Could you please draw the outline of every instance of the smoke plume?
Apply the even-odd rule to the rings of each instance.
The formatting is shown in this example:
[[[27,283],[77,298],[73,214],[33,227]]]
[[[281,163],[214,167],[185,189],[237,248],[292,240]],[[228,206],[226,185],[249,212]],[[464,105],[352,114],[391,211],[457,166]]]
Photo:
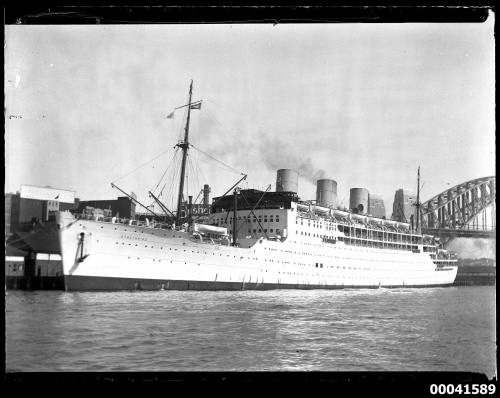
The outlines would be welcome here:
[[[496,240],[485,239],[477,238],[455,238],[446,245],[446,249],[456,252],[460,258],[476,259],[483,258],[495,258]]]
[[[259,152],[265,165],[272,170],[284,169],[288,168],[297,171],[300,176],[312,183],[315,184],[318,179],[325,178],[326,172],[322,169],[316,168],[313,164],[311,159],[302,157],[298,152],[297,148],[293,146],[289,143],[279,139],[274,138],[272,139],[263,139],[260,143],[260,150]]]

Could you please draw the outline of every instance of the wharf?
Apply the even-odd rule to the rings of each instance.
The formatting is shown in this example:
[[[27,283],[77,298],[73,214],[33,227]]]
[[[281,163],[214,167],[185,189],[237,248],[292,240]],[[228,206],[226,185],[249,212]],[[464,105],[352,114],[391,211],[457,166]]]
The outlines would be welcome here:
[[[496,266],[490,265],[459,265],[458,268],[457,276],[454,283],[455,286],[464,286],[487,285],[496,285]]]
[[[6,245],[5,268],[5,285],[6,289],[21,290],[64,290],[64,278],[62,270],[62,262],[59,254],[28,252]]]

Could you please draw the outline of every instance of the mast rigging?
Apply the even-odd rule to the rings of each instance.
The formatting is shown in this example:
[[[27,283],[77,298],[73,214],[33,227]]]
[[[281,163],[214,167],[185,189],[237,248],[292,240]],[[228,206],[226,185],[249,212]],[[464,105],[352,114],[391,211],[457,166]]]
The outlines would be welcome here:
[[[189,133],[191,109],[200,109],[202,100],[192,102],[193,84],[193,80],[191,80],[189,90],[189,96],[188,103],[173,109],[177,109],[187,107],[188,110],[183,141],[178,143],[175,147],[178,147],[182,149],[182,158],[180,174],[179,189],[177,203],[176,224],[181,225],[181,211],[183,202],[185,181],[187,178],[186,174],[188,150],[191,146],[203,154],[225,166],[225,167],[237,172],[243,177],[224,193],[220,199],[225,196],[243,180],[247,179],[247,175],[220,161],[212,157],[212,156],[198,148],[189,142]],[[197,217],[193,220],[192,214],[189,214],[191,221],[196,221],[200,216]],[[158,202],[158,197],[154,200]]]
[[[187,153],[189,146],[188,135],[189,137],[189,127],[191,106],[192,92],[193,84],[193,80],[191,80],[189,92],[188,111],[186,124],[185,129],[185,134],[183,143],[178,143],[177,146],[181,148],[183,152],[182,162],[181,169],[180,183],[178,196],[177,213],[176,221],[177,225],[180,225],[181,217],[181,211],[183,194],[185,173]]]
[[[166,214],[167,217],[167,213],[171,215],[173,217],[175,217],[173,213],[156,197],[150,190],[149,193],[149,194],[160,207]]]
[[[111,185],[112,187],[117,189],[128,197],[135,202],[144,208],[149,212],[153,214],[153,216],[155,216],[159,218],[160,216],[155,213],[148,207],[144,205],[136,199],[124,191],[113,183],[111,183]]]
[[[232,189],[236,187],[239,183],[247,178],[247,175],[245,175],[239,180],[220,197],[219,198],[217,201],[212,204],[212,206],[214,206],[226,196]],[[195,221],[202,216],[200,215],[199,215],[194,221]],[[227,216],[226,219],[227,221]]]

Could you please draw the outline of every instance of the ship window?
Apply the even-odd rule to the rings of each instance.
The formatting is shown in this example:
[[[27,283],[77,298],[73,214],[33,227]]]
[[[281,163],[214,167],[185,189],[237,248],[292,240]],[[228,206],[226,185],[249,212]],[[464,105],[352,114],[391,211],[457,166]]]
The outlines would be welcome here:
[[[261,233],[261,229],[258,229],[258,232]]]
[[[270,229],[271,234],[273,231],[273,229]]]
[[[264,229],[264,233],[267,233],[267,229]]]
[[[280,233],[280,229],[276,229],[276,233],[280,234],[278,233]]]
[[[256,233],[256,229],[253,229],[253,233]]]

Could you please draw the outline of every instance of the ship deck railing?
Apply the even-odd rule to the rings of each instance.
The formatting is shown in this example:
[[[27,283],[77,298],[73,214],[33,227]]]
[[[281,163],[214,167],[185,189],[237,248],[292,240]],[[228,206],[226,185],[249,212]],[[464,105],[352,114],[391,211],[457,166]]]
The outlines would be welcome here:
[[[80,219],[92,220],[93,221],[114,224],[118,224],[143,227],[153,229],[164,229],[180,232],[188,232],[187,228],[184,226],[173,228],[172,224],[155,222],[154,221],[148,222],[140,220],[135,220],[127,218],[123,218],[104,216],[97,214],[74,214],[74,216]],[[191,237],[192,241],[196,241],[198,243],[225,246],[231,245],[227,238],[217,239],[203,234],[197,233],[201,235],[203,239],[196,238],[195,235]]]
[[[97,214],[87,214],[83,213],[81,214],[74,214],[75,217],[81,219],[90,220],[98,222],[110,223],[144,227],[154,229],[165,229],[179,231],[186,231],[186,228],[183,226],[175,226],[175,227],[171,224],[158,222],[153,220],[148,222],[149,221],[136,220],[128,218],[124,218],[105,216]]]
[[[378,230],[387,230],[400,233],[410,233],[409,229],[403,228],[397,228],[391,225],[382,225],[379,223],[372,221],[368,221],[365,223],[360,223],[354,220],[350,220],[346,217],[338,216],[339,215],[331,216],[322,216],[308,212],[298,210],[297,213],[300,217],[308,219],[312,221],[321,221],[323,222],[328,221],[349,226],[358,227],[368,228]]]

